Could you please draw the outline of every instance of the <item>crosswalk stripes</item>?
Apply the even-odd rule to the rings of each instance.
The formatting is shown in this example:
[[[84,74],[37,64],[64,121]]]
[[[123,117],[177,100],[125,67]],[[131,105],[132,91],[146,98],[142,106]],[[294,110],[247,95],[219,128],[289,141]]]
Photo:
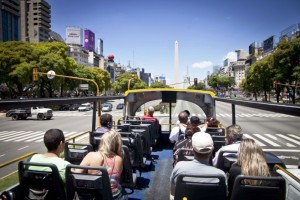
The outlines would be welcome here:
[[[248,118],[253,117],[258,118],[256,117],[267,118],[280,118],[284,117],[287,118],[291,118],[295,117],[295,116],[283,114],[277,114],[275,113],[269,114],[255,113],[257,114],[245,113],[239,113],[241,114],[236,114],[236,117],[239,118]],[[217,118],[222,117],[227,117],[231,118],[232,116],[231,114],[225,113],[220,113],[216,114],[216,116]],[[206,118],[206,116],[203,112],[203,114],[200,114],[192,113],[191,116],[198,116],[200,118]],[[173,117],[177,117],[179,113],[175,113],[174,112]]]
[[[39,142],[43,142],[43,139],[45,131],[0,131],[0,142]],[[64,134],[66,138],[79,132],[74,131],[70,132],[68,132],[68,131],[64,131]]]

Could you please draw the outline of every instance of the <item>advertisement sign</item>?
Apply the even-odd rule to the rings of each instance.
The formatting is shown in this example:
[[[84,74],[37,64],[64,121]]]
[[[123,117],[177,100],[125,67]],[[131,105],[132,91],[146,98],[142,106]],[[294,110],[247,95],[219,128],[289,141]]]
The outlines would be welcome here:
[[[82,47],[83,43],[83,36],[82,29],[78,27],[67,27],[66,30],[66,43],[69,44],[81,45]]]
[[[84,34],[84,49],[88,50],[89,51],[95,51],[95,34],[91,31],[87,29],[85,29]]]

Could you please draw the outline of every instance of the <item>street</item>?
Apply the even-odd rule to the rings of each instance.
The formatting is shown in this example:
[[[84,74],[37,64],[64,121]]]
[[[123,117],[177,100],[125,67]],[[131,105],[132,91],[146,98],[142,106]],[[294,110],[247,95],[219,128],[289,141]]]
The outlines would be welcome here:
[[[41,120],[31,119],[14,121],[10,118],[0,117],[0,163],[3,163],[30,152],[35,152],[42,153],[46,151],[43,142],[43,136],[46,130],[53,128],[58,128],[63,130],[66,138],[78,133],[85,131],[90,131],[92,128],[92,111],[83,112],[73,111],[53,111],[54,118],[50,120]],[[300,134],[299,130],[300,126],[300,118],[292,116],[275,113],[244,107],[236,106],[236,123],[240,125],[243,129],[244,134],[244,138],[254,138],[264,150],[272,152],[282,159],[286,165],[294,167],[297,165],[300,151]],[[175,107],[172,111],[173,123],[175,123],[179,112],[186,109],[190,111],[192,115],[198,115],[202,121],[206,118],[201,110],[194,105],[179,100]],[[217,112],[217,118],[225,126],[231,125],[231,105],[221,102],[216,102]],[[116,110],[116,105],[122,100],[116,100],[111,102],[113,103],[113,111],[109,112],[115,120],[119,119],[123,114],[123,110]],[[17,165],[13,164],[0,170],[0,177],[17,170]],[[168,124],[168,114],[160,114],[158,110],[155,114],[160,120],[160,124]],[[163,130],[167,130],[168,126],[163,126]],[[143,115],[143,110],[136,115]],[[149,103],[144,107],[146,108],[152,103]]]

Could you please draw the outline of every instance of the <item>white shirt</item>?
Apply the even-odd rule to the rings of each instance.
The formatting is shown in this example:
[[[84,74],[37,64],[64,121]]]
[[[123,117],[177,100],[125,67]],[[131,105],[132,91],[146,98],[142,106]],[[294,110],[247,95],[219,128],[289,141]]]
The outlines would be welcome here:
[[[216,166],[217,165],[217,161],[219,156],[219,153],[222,151],[235,151],[237,152],[240,146],[240,141],[233,143],[229,145],[224,146],[218,150],[215,154],[215,157],[213,159],[213,166]],[[225,155],[226,155],[226,153],[222,154]],[[228,153],[227,154],[228,156]]]
[[[169,140],[173,143],[178,141],[179,133],[179,128],[180,128],[182,133],[185,134],[186,127],[182,125],[181,125],[174,127],[171,131],[169,138]]]

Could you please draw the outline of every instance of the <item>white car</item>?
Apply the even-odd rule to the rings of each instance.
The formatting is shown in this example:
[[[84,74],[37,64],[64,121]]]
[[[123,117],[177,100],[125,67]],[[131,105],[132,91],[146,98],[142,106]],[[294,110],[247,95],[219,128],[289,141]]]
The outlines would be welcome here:
[[[79,113],[81,111],[88,111],[92,109],[92,107],[90,103],[84,103],[83,105],[82,103],[78,109]]]
[[[102,112],[107,112],[112,111],[112,106],[109,104],[103,104],[102,108]]]

